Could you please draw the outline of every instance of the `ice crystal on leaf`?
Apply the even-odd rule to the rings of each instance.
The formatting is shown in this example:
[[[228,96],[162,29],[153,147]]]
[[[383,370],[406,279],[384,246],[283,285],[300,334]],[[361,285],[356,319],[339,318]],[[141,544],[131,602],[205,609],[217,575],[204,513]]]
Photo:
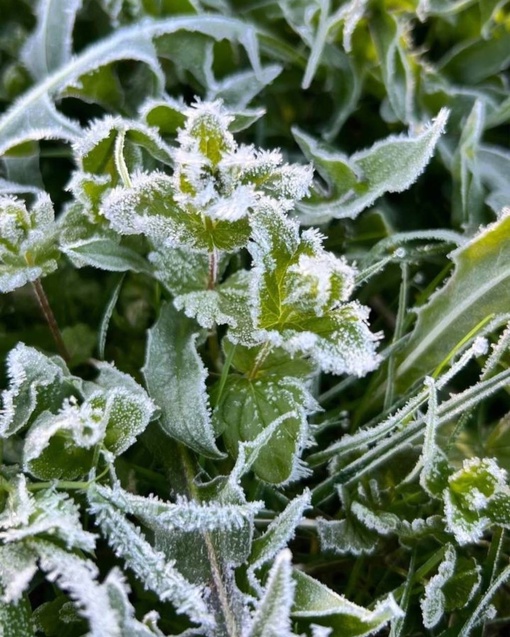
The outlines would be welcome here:
[[[9,292],[52,272],[57,268],[58,251],[56,247],[56,240],[57,228],[54,221],[54,215],[52,203],[48,195],[44,193],[39,196],[29,212],[24,203],[12,197],[0,196],[0,292]]]

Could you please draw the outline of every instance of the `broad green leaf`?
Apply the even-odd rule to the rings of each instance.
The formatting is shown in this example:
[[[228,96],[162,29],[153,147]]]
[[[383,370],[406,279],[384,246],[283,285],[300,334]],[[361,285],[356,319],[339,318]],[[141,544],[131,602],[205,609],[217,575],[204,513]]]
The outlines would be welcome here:
[[[478,150],[478,168],[482,182],[489,191],[486,202],[494,211],[498,216],[502,216],[504,208],[509,206],[510,200],[510,187],[507,176],[510,169],[510,154],[506,148],[485,144],[480,144]]]
[[[495,523],[506,528],[510,527],[510,490],[506,471],[500,468],[493,459],[482,459],[475,457],[464,460],[462,468],[450,476],[448,486],[443,493],[445,514],[448,529],[454,535],[457,542],[461,545],[478,542],[489,527]]]
[[[227,39],[233,42],[239,42],[245,49],[255,72],[260,72],[260,63],[256,33],[253,27],[237,19],[215,15],[206,17],[200,16],[185,16],[147,22],[122,28],[82,52],[29,91],[0,118],[0,154],[28,140],[50,137],[73,141],[80,136],[80,127],[59,113],[53,105],[52,100],[57,98],[70,86],[79,82],[81,77],[99,68],[121,60],[135,60],[146,64],[152,71],[157,81],[159,91],[164,86],[165,80],[159,64],[153,39],[182,31],[202,34],[215,40]]]
[[[238,109],[244,109],[265,87],[270,85],[282,73],[282,67],[276,64],[272,64],[261,68],[257,73],[253,70],[241,71],[225,77],[208,86],[207,100],[220,99],[231,108]],[[263,114],[262,109],[258,108],[235,115],[230,129],[233,133],[249,126]]]
[[[381,601],[377,602],[373,610],[368,610],[351,602],[303,572],[295,569],[293,575],[296,585],[292,618],[311,620],[320,625],[332,627],[335,632],[343,637],[359,637],[372,634],[383,628],[391,619],[401,616],[402,612],[391,595]]]
[[[405,349],[399,357],[400,363],[397,372],[401,387],[408,386],[423,374],[431,373],[464,337],[489,315],[508,312],[507,296],[510,292],[510,247],[507,238],[510,231],[510,215],[505,215],[497,222],[483,229],[468,243],[454,251],[451,256],[455,269],[453,274],[444,287],[434,293],[427,305],[418,310],[418,320]]]
[[[314,230],[308,230],[299,235],[297,223],[287,219],[275,208],[267,207],[252,218],[252,242],[250,246],[254,267],[254,282],[251,288],[254,322],[261,339],[283,348],[292,354],[299,352],[309,357],[324,371],[336,374],[349,373],[361,376],[375,368],[379,362],[374,350],[377,338],[368,329],[366,308],[348,300],[354,284],[354,271],[345,261],[324,250],[321,236]]]
[[[349,158],[342,154],[325,148],[314,139],[298,129],[293,128],[293,134],[306,157],[314,163],[318,171],[328,185],[328,193],[322,193],[317,189],[309,199],[299,203],[297,208],[306,223],[323,223],[333,218],[354,217],[370,205],[385,192],[400,192],[410,187],[423,171],[431,158],[437,143],[444,130],[449,112],[443,108],[432,123],[417,129],[411,135],[392,136],[375,144],[371,148],[356,153]]]
[[[149,253],[148,259],[154,269],[154,275],[174,296],[185,295],[191,292],[206,290],[210,274],[209,269],[210,265],[208,255],[195,252],[187,248],[170,248],[162,246],[156,246],[154,251]],[[220,273],[222,268],[219,268]]]
[[[35,635],[35,627],[32,618],[32,610],[28,598],[24,598],[15,604],[10,604],[0,600],[0,625],[2,628],[2,637],[31,637]]]
[[[317,529],[319,536],[322,550],[326,552],[331,552],[342,555],[349,554],[355,556],[374,553],[379,541],[379,537],[376,532],[368,528],[358,520],[358,518],[347,511],[344,520],[326,520],[319,518],[317,522]]]
[[[261,449],[252,468],[260,478],[268,482],[280,484],[297,479],[305,470],[300,460],[300,455],[308,443],[308,435],[307,415],[317,409],[317,404],[301,382],[291,377],[273,377],[252,379],[238,376],[230,376],[227,380],[222,392],[220,402],[215,406],[214,417],[216,429],[223,432],[224,441],[231,455],[237,457],[239,443],[256,439],[259,434],[277,420],[281,419],[280,425],[274,433],[265,448]]]
[[[189,446],[197,452],[209,457],[217,458],[223,456],[216,445],[205,384],[207,372],[196,350],[197,332],[193,322],[179,314],[170,304],[164,304],[161,309],[159,319],[149,332],[146,360],[143,370],[150,396],[162,410],[161,424],[167,434]]]
[[[247,635],[251,637],[292,637],[290,611],[292,606],[295,584],[292,577],[291,552],[286,548],[278,554],[270,571],[265,591],[257,606],[251,627]]]
[[[113,229],[122,234],[143,234],[156,243],[169,248],[186,247],[200,252],[225,251],[234,251],[245,245],[249,237],[249,225],[245,217],[235,221],[219,220],[205,224],[203,216],[198,210],[180,205],[177,201],[173,178],[157,171],[147,175],[143,174],[133,177],[131,188],[117,187],[108,194],[103,203],[102,212],[111,223]]]
[[[57,227],[54,221],[54,213],[52,204],[48,195],[44,193],[39,196],[29,212],[22,201],[9,197],[0,197],[0,293],[9,292],[38,279],[54,271],[57,267],[57,260],[59,255],[56,245],[56,239]]]
[[[295,377],[304,379],[312,375],[314,371],[314,367],[309,360],[296,356],[292,356],[284,350],[279,348],[272,349],[264,356],[263,345],[255,347],[247,347],[239,344],[235,345],[231,343],[227,338],[221,342],[227,358],[232,353],[231,365],[242,374],[249,375],[253,374],[254,377],[269,376],[275,375],[280,377],[287,376]]]
[[[430,629],[437,625],[446,612],[450,612],[464,608],[474,597],[481,583],[481,568],[473,558],[459,558],[452,544],[446,546],[445,555],[436,575],[431,578],[425,587],[425,593],[420,602],[425,629]]]
[[[20,342],[9,354],[7,358],[7,372],[10,380],[9,387],[2,394],[3,406],[0,412],[0,436],[6,438],[18,432],[35,419],[41,413],[46,410],[56,413],[65,398],[77,393],[71,382],[70,374],[62,359],[55,357],[50,358],[34,349]]]
[[[35,80],[42,80],[50,74],[66,64],[70,61],[72,52],[72,33],[77,11],[81,10],[82,0],[38,0],[36,10],[37,26],[34,32],[26,42],[22,52],[22,61]]]

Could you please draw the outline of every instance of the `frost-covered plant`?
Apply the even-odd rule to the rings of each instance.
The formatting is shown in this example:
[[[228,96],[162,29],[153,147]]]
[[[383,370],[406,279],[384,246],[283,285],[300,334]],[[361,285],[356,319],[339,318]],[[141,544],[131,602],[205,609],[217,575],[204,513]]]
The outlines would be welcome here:
[[[508,2],[409,0],[286,1],[242,4],[234,0],[88,0],[41,0],[5,4],[9,35],[0,38],[0,98],[7,106],[0,120],[0,346],[6,362],[0,406],[0,633],[9,637],[46,636],[352,637],[382,633],[395,637],[432,634],[446,637],[493,634],[506,622],[510,514],[508,386],[510,227],[507,150],[500,145],[509,116],[507,82],[501,71],[508,63]]]

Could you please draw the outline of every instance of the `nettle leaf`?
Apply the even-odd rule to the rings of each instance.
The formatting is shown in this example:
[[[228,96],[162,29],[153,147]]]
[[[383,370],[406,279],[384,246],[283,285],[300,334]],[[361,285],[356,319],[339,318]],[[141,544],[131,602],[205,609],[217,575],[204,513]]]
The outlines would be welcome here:
[[[162,306],[159,319],[149,331],[146,360],[143,370],[149,393],[162,411],[161,424],[167,434],[189,446],[196,451],[206,456],[216,458],[223,456],[216,444],[205,383],[207,372],[196,349],[197,330],[193,322],[179,314],[169,303]]]
[[[326,520],[319,518],[317,522],[317,529],[319,536],[321,547],[323,551],[329,551],[341,555],[345,554],[358,555],[370,554],[374,552],[379,542],[379,535],[374,531],[369,529],[354,516],[349,511],[345,513],[345,519],[341,520]]]
[[[448,109],[442,109],[432,123],[417,129],[411,135],[391,136],[374,144],[371,148],[356,153],[350,157],[327,148],[297,128],[293,128],[293,135],[307,158],[314,163],[315,167],[328,186],[328,192],[321,192],[316,185],[311,197],[296,206],[305,223],[324,223],[334,218],[355,217],[386,192],[401,192],[411,186],[423,171],[431,158],[437,143],[444,130],[448,116]]]
[[[226,358],[231,357],[231,365],[239,372],[246,375],[267,376],[276,375],[280,377],[289,376],[305,379],[311,376],[315,371],[315,367],[310,360],[297,356],[293,356],[281,348],[273,348],[268,352],[263,345],[252,347],[232,343],[227,339],[223,339],[222,345]]]
[[[510,214],[505,214],[501,219],[481,230],[471,241],[455,250],[451,255],[455,268],[454,272],[443,288],[433,294],[427,304],[418,310],[418,320],[409,340],[399,357],[400,363],[397,371],[401,387],[410,385],[419,377],[434,370],[464,337],[489,315],[508,312],[508,306],[504,301],[510,292],[510,247],[507,238],[510,231]]]
[[[291,554],[289,550],[285,549],[278,554],[270,571],[264,593],[256,608],[253,622],[247,635],[251,637],[269,637],[273,636],[292,637],[290,613],[293,601],[295,585],[292,576]]]
[[[321,583],[301,571],[294,569],[293,575],[296,585],[292,618],[300,620],[312,621],[318,624],[330,627],[343,636],[348,637],[371,635],[384,627],[390,620],[403,616],[402,612],[391,595],[375,604],[374,609],[370,611],[349,601],[344,597],[336,593]]]
[[[79,549],[90,552],[95,548],[95,535],[83,529],[80,519],[80,512],[74,501],[65,493],[60,493],[50,490],[43,490],[33,493],[29,492],[25,475],[19,474],[11,483],[13,488],[9,493],[5,509],[0,515],[0,539],[7,543],[16,543],[51,536],[63,543],[70,549]]]
[[[7,355],[7,374],[9,378],[9,388],[2,393],[3,408],[0,412],[0,435],[4,438],[11,436],[25,427],[46,409],[54,413],[61,407],[63,399],[76,393],[76,389],[73,385],[70,374],[63,360],[57,356],[49,358],[35,349],[20,343]]]
[[[211,252],[215,250],[230,252],[234,251],[246,244],[250,233],[249,223],[245,218],[234,221],[219,220],[214,222],[206,223],[202,213],[195,209],[183,207],[177,202],[174,186],[174,178],[159,172],[148,174],[134,174],[131,188],[116,187],[106,196],[101,211],[110,222],[113,229],[121,234],[143,234],[157,244],[172,248],[181,247],[203,252]]]
[[[153,547],[145,538],[138,527],[129,522],[122,513],[118,510],[95,489],[89,489],[88,495],[91,511],[95,516],[98,525],[106,536],[109,543],[147,589],[154,591],[160,599],[170,601],[176,608],[177,612],[186,614],[195,622],[204,625],[211,624],[211,617],[203,598],[203,591],[186,580],[174,567],[172,563],[166,560],[164,555]]]
[[[483,459],[476,457],[464,460],[462,468],[449,477],[448,487],[443,494],[445,515],[448,529],[452,532],[458,543],[462,545],[479,541],[487,529],[495,524],[508,528],[510,524],[510,489],[507,479],[507,472],[499,467],[495,460],[487,458]]]
[[[268,527],[265,533],[253,541],[252,548],[249,558],[249,562],[248,577],[250,582],[256,590],[260,589],[260,585],[257,580],[255,575],[255,571],[271,560],[277,553],[283,549],[294,536],[296,528],[302,518],[304,511],[310,507],[311,499],[311,493],[307,488],[301,495],[293,498],[282,513],[275,518]]]
[[[37,21],[37,28],[27,40],[22,51],[21,58],[24,64],[34,78],[40,80],[70,61],[72,52],[72,33],[77,11],[81,10],[82,0],[38,0],[37,6],[35,10]]]
[[[57,268],[57,261],[59,254],[56,244],[56,237],[57,227],[54,221],[54,213],[52,204],[48,195],[40,194],[29,212],[24,203],[14,198],[8,197],[0,197],[0,292],[9,292],[52,272]]]
[[[194,252],[188,248],[168,248],[156,246],[154,251],[149,253],[148,259],[154,268],[154,276],[175,296],[182,295],[197,291],[204,291],[207,287],[209,280],[209,259],[206,254]],[[183,309],[177,305],[178,309]]]
[[[237,457],[239,442],[252,441],[266,428],[276,421],[280,421],[279,425],[264,448],[259,451],[258,456],[253,465],[253,469],[260,478],[268,482],[280,484],[295,480],[307,472],[300,459],[301,452],[309,443],[307,416],[318,409],[318,405],[301,381],[291,377],[247,378],[233,375],[228,377],[222,392],[220,401],[214,411],[214,420],[217,431],[223,431],[223,438],[230,455]]]
[[[376,338],[368,329],[366,308],[348,300],[354,284],[355,271],[346,262],[323,249],[321,236],[314,230],[305,231],[300,238],[297,223],[287,219],[276,210],[269,207],[263,212],[259,212],[252,220],[253,242],[250,247],[254,265],[252,290],[254,322],[262,340],[266,340],[292,354],[298,352],[308,356],[324,371],[336,374],[348,373],[361,376],[374,369],[379,362],[374,350]]]
[[[428,629],[432,628],[438,624],[445,613],[464,608],[473,598],[478,590],[481,583],[481,569],[474,558],[459,558],[453,546],[447,545],[444,557],[439,567],[437,574],[431,578],[425,587],[425,593],[420,602],[424,626]]]

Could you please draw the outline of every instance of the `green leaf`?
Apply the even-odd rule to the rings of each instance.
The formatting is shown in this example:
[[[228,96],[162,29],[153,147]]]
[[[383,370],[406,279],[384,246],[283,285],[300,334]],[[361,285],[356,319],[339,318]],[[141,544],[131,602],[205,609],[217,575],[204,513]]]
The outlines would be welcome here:
[[[270,483],[281,484],[297,479],[304,471],[300,458],[301,453],[308,443],[307,415],[317,409],[317,404],[301,382],[291,377],[273,377],[253,379],[230,375],[223,389],[220,401],[214,412],[214,419],[217,431],[224,431],[224,441],[231,455],[237,458],[239,442],[253,441],[266,428],[279,419],[280,424],[264,448],[260,450],[252,468],[260,478]]]
[[[313,374],[314,370],[314,366],[309,360],[301,358],[297,356],[293,356],[281,348],[273,348],[268,353],[263,351],[264,345],[253,347],[247,347],[239,344],[235,345],[231,343],[228,339],[223,339],[222,345],[227,358],[233,350],[231,364],[236,370],[243,374],[249,375],[256,369],[255,376],[258,377],[275,375],[280,377],[287,376],[305,379]]]
[[[28,92],[7,111],[0,119],[0,154],[28,140],[44,139],[49,137],[73,141],[80,137],[81,131],[78,125],[59,113],[53,105],[52,100],[58,98],[68,87],[78,83],[81,77],[99,68],[121,60],[134,60],[142,62],[148,66],[156,78],[159,91],[164,86],[165,80],[158,61],[153,39],[159,37],[183,31],[200,33],[215,40],[227,39],[233,42],[239,42],[246,51],[254,70],[258,73],[260,69],[260,63],[255,28],[237,19],[215,15],[206,17],[200,16],[183,16],[137,24],[119,29],[109,36],[85,50]]]
[[[458,558],[453,546],[449,544],[446,548],[445,555],[436,575],[431,578],[425,587],[425,593],[420,602],[421,606],[424,628],[431,629],[439,623],[445,613],[464,608],[473,598],[481,585],[481,568],[473,558]]]
[[[295,585],[292,578],[291,552],[286,549],[279,553],[275,560],[268,577],[267,585],[264,594],[257,607],[248,635],[250,637],[292,637],[290,613]]]
[[[318,171],[328,185],[328,193],[315,192],[310,199],[298,204],[298,210],[307,223],[323,223],[333,218],[354,217],[371,204],[385,192],[400,192],[409,188],[426,167],[444,130],[449,111],[442,109],[432,123],[418,129],[411,135],[391,136],[374,144],[371,148],[356,153],[349,158],[339,152],[325,148],[315,140],[297,128],[293,128],[293,134],[306,157],[314,163]]]
[[[260,338],[293,354],[298,352],[310,357],[323,371],[339,374],[349,373],[361,376],[375,368],[378,363],[374,342],[377,338],[368,329],[366,308],[348,300],[354,284],[354,271],[345,261],[324,250],[321,244],[322,237],[314,230],[308,230],[299,235],[297,224],[284,217],[278,210],[269,207],[252,218],[252,242],[250,249],[255,267],[253,271],[254,281],[251,288],[254,320]]]
[[[207,373],[196,349],[197,332],[193,322],[179,314],[170,304],[164,304],[161,309],[159,319],[149,333],[146,360],[143,370],[149,393],[162,411],[161,425],[167,434],[189,446],[196,451],[208,457],[218,458],[223,456],[216,445],[205,384]]]
[[[28,598],[24,598],[15,604],[10,604],[0,601],[0,626],[2,626],[2,637],[31,637],[35,635],[35,627],[32,618],[32,610]]]
[[[82,0],[38,0],[36,10],[37,28],[25,43],[22,53],[22,59],[25,66],[36,80],[42,80],[71,60],[72,48],[72,33],[76,15],[82,5]]]
[[[3,407],[0,413],[0,435],[6,438],[18,432],[36,419],[45,409],[55,413],[60,407],[64,399],[77,392],[71,381],[71,376],[63,360],[58,357],[50,358],[20,342],[9,354],[7,358],[7,370],[10,381],[9,388],[2,393]]]
[[[273,520],[263,535],[257,538],[253,541],[252,548],[248,561],[250,565],[248,572],[248,576],[253,586],[259,587],[258,583],[255,577],[255,572],[270,560],[292,540],[295,534],[296,528],[302,518],[304,510],[309,508],[311,498],[309,490],[306,489],[301,495],[293,498],[282,513]]]
[[[479,541],[487,529],[494,523],[508,528],[510,524],[510,489],[507,478],[507,473],[491,458],[482,459],[475,457],[464,460],[462,468],[450,476],[448,486],[443,495],[444,499],[445,516],[448,529],[454,535],[457,542],[462,545]]]
[[[344,597],[334,592],[323,584],[302,572],[295,569],[293,575],[296,586],[292,618],[311,620],[320,625],[332,627],[336,633],[345,637],[360,637],[374,633],[383,628],[392,619],[401,616],[402,612],[391,595],[378,602],[371,611],[350,602]]]
[[[457,345],[468,334],[482,321],[491,315],[508,312],[507,296],[510,292],[510,247],[507,238],[510,231],[510,216],[506,215],[496,222],[484,228],[469,242],[453,252],[451,258],[455,266],[454,273],[443,288],[433,294],[428,304],[418,310],[418,320],[409,340],[399,358],[400,364],[397,371],[401,388],[409,386],[418,378],[434,370]]]
[[[0,588],[2,595],[2,601],[9,604],[16,603],[23,599],[24,593],[30,585],[33,577],[37,571],[37,554],[29,549],[20,542],[11,542],[13,543],[0,545],[0,580],[1,584]]]
[[[6,197],[0,197],[0,293],[9,292],[28,283],[36,280],[54,271],[57,267],[58,251],[56,247],[56,228],[52,203],[48,195],[44,193],[39,196],[29,212],[24,203],[14,198]]]

